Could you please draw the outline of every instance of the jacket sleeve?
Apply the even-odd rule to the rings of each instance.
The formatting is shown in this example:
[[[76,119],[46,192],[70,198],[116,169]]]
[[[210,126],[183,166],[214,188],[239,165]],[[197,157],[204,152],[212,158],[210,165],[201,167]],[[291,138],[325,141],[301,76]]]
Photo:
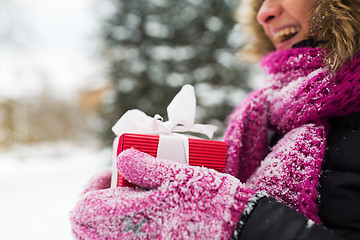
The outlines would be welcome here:
[[[319,216],[323,224],[345,239],[350,240],[360,240],[360,114],[356,114],[347,117],[335,118],[330,121],[330,129],[327,141],[328,148],[326,152],[325,161],[323,165],[323,172],[320,181],[319,194],[320,198],[319,205]]]
[[[251,213],[237,237],[232,239],[247,240],[261,240],[265,239],[272,240],[317,240],[321,239],[334,240],[340,240],[343,239],[324,227],[320,226],[309,220],[289,207],[272,198],[264,198],[259,201],[254,209]]]
[[[325,161],[322,167],[323,171],[320,181],[319,190],[320,197],[319,208],[319,215],[321,220],[325,227],[315,224],[289,207],[279,202],[272,198],[261,199],[251,213],[243,225],[242,229],[239,233],[237,239],[243,240],[272,239],[277,240],[328,239],[332,240],[339,239],[353,240],[360,239],[360,127],[360,112],[352,115],[330,119],[330,128],[327,143],[328,148],[325,157]]]

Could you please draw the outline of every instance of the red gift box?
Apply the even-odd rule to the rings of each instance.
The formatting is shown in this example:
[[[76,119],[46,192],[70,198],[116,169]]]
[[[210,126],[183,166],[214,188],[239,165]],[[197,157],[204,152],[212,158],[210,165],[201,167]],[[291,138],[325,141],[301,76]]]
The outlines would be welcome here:
[[[192,138],[188,138],[189,146],[189,165],[196,166],[202,166],[220,171],[224,170],[226,165],[227,145],[225,142],[221,141],[208,140]],[[159,135],[130,134],[122,134],[121,136],[116,138],[114,142],[113,151],[114,157],[114,161],[120,153],[125,150],[133,147],[138,150],[148,154],[154,157],[157,157],[157,153],[159,141]],[[114,170],[112,182],[112,187],[130,186],[134,186],[123,178],[116,169],[116,166],[114,166]]]

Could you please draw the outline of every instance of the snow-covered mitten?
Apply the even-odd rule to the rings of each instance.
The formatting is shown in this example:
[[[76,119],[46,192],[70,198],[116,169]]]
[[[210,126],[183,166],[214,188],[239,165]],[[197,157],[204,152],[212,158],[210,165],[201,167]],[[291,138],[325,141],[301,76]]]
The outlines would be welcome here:
[[[105,170],[93,176],[86,185],[83,190],[82,194],[84,194],[90,191],[94,191],[104,189],[106,189],[110,187],[111,183],[112,170],[110,168],[109,170]]]
[[[232,235],[237,224],[249,200],[256,193],[248,188],[233,176],[205,168],[191,166],[157,159],[134,149],[129,149],[119,154],[117,166],[121,175],[141,188],[119,188],[90,191],[82,197],[71,214],[71,220],[74,235],[80,239],[229,239]]]

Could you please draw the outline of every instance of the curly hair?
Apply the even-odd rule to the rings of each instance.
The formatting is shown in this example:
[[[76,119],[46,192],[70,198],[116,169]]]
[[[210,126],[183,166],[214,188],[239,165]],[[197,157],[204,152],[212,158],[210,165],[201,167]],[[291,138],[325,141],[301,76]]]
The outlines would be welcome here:
[[[324,62],[332,71],[336,71],[346,62],[353,59],[360,50],[360,0],[319,0],[313,12],[313,16],[311,22],[311,29],[309,34],[315,41],[319,43],[319,47],[330,50]],[[275,50],[273,45],[265,33],[261,25],[257,22],[256,17],[257,13],[261,6],[261,1],[257,0],[239,0],[239,6],[235,13],[235,18],[239,25],[246,41],[243,48],[238,52],[241,59],[252,62],[257,61],[262,57],[268,53]]]

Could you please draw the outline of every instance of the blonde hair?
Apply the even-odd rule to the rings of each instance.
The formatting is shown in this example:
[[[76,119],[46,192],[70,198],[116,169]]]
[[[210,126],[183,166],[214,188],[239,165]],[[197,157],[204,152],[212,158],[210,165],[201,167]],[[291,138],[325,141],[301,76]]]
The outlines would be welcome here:
[[[360,0],[319,0],[314,10],[311,22],[311,32],[309,33],[314,40],[319,43],[319,47],[330,50],[324,62],[332,71],[336,71],[346,62],[353,59],[360,49]],[[245,59],[250,62],[259,61],[265,55],[275,50],[273,45],[265,33],[261,25],[257,22],[256,17],[258,11],[262,3],[258,0],[239,0],[239,6],[235,13],[235,18],[239,25],[242,32],[245,36],[246,41],[243,48],[239,52],[240,59]]]

